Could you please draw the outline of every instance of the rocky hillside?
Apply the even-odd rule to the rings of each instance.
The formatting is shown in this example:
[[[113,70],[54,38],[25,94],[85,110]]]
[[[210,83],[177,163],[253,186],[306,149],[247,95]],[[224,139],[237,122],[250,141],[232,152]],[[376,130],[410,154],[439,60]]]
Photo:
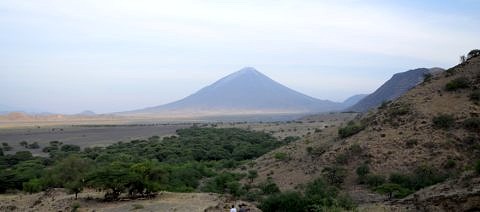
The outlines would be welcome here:
[[[362,204],[383,203],[390,199],[400,199],[409,194],[409,201],[387,201],[389,205],[410,210],[439,211],[447,211],[458,206],[466,210],[474,210],[480,208],[478,200],[478,182],[467,192],[463,192],[457,178],[468,172],[475,183],[478,177],[472,170],[476,161],[480,160],[480,90],[480,57],[475,57],[444,72],[436,73],[394,101],[381,107],[377,111],[361,115],[353,121],[338,128],[331,126],[315,133],[302,140],[281,148],[256,160],[256,167],[259,171],[259,181],[271,178],[284,190],[301,188],[305,183],[320,176],[334,176],[342,178],[341,187],[357,202]],[[389,189],[395,192],[383,196]],[[434,201],[437,207],[429,207]],[[280,153],[288,156],[279,158]],[[412,193],[422,188],[418,193]],[[436,190],[440,189],[443,193]]]

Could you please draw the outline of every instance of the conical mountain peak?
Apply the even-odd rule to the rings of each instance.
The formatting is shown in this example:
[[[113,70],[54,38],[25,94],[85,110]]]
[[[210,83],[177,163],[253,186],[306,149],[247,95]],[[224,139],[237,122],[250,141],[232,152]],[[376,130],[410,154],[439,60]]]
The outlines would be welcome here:
[[[301,113],[323,111],[329,111],[337,109],[342,105],[330,101],[320,100],[295,91],[275,81],[252,67],[246,67],[224,77],[210,85],[203,88],[195,93],[180,100],[169,104],[145,109],[141,112],[178,112],[187,111],[196,113],[200,111],[259,111]]]

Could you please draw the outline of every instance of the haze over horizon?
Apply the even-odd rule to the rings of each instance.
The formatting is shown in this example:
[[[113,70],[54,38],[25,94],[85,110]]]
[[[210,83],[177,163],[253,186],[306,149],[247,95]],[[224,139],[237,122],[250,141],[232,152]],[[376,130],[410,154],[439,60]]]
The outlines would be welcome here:
[[[147,1],[19,1],[7,0],[0,3],[0,104],[21,109],[65,113],[77,113],[84,110],[91,110],[100,113],[124,111],[169,103],[191,94],[221,78],[246,66],[251,66],[275,80],[293,89],[316,98],[342,101],[352,95],[372,92],[395,73],[422,67],[438,67],[447,68],[457,64],[460,55],[480,46],[480,2],[476,0],[396,2],[388,1],[311,1],[252,1],[229,3],[222,1],[179,1],[169,2]]]

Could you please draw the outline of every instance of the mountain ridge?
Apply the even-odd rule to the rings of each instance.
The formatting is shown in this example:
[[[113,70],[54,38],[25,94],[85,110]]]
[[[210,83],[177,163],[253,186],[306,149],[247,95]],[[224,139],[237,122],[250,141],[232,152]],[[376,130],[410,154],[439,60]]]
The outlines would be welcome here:
[[[436,73],[444,70],[440,68],[418,68],[404,72],[396,73],[388,80],[378,88],[372,93],[367,96],[350,107],[345,110],[349,111],[360,112],[365,112],[376,107],[380,106],[383,102],[390,101],[394,100],[402,95],[420,83],[424,80],[426,74]]]

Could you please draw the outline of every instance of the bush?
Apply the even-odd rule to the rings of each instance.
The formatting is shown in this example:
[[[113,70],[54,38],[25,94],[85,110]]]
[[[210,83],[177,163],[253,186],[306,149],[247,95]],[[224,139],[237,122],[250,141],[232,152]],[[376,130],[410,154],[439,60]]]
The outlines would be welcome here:
[[[480,160],[477,160],[476,164],[475,165],[475,169],[478,175],[479,173],[480,175]]]
[[[317,178],[317,179],[307,185],[305,192],[305,195],[310,205],[331,206],[335,205],[337,194],[338,196],[338,189],[334,186],[329,185],[325,180],[321,178]]]
[[[132,210],[137,210],[144,209],[144,206],[140,204],[133,204],[132,207],[133,207]]]
[[[288,159],[288,157],[287,153],[282,152],[278,152],[274,154],[274,158],[278,160],[284,161]]]
[[[339,128],[338,133],[340,138],[346,138],[358,133],[364,129],[364,126],[360,124],[358,124],[352,121],[351,121],[347,124],[348,125],[342,128]]]
[[[437,116],[432,119],[433,127],[437,129],[445,129],[445,130],[449,129],[453,127],[455,123],[455,119],[453,116],[453,115],[442,114]]]
[[[387,107],[391,102],[392,101],[383,101],[379,107],[379,109],[386,109]]]
[[[34,142],[30,144],[27,146],[27,148],[32,149],[39,149],[40,147],[40,145],[36,142]]]
[[[276,184],[276,183],[271,180],[267,180],[259,185],[259,187],[263,194],[272,194],[279,193],[280,191],[279,187]]]
[[[470,131],[476,132],[480,132],[480,118],[474,117],[470,118],[469,118],[465,120],[464,120],[463,124],[464,128]]]
[[[39,179],[31,179],[27,182],[24,182],[23,185],[23,189],[25,192],[32,193],[40,192],[43,188],[43,184],[41,180]]]
[[[306,209],[306,202],[302,195],[300,193],[296,192],[286,192],[284,193],[283,193],[272,195],[263,200],[259,206],[260,209],[265,212],[304,212]]]
[[[460,77],[455,79],[454,79],[448,83],[447,83],[445,87],[447,91],[455,91],[461,89],[469,88],[470,84],[470,82],[468,78],[464,77]]]
[[[370,175],[366,175],[365,181],[367,185],[373,188],[374,188],[382,184],[386,181],[384,176],[372,174],[368,174]]]
[[[410,139],[406,141],[406,147],[408,148],[412,148],[418,144],[418,140],[416,139]]]
[[[417,167],[414,171],[414,176],[412,180],[415,191],[416,190],[444,181],[447,178],[436,169],[432,167],[424,165],[424,166]]]
[[[407,114],[410,113],[411,109],[411,106],[408,104],[400,103],[396,103],[389,108],[388,113],[389,116],[392,117],[402,116]]]
[[[341,165],[345,165],[348,164],[349,158],[349,156],[347,154],[343,153],[342,154],[338,154],[336,157],[336,163]]]
[[[398,198],[402,198],[407,196],[412,193],[412,191],[397,184],[391,183],[386,183],[375,188],[376,191],[380,193],[387,194],[389,199],[392,199],[393,197]]]
[[[70,211],[74,212],[78,211],[79,207],[80,209],[80,204],[78,202],[74,202],[74,204],[73,202],[71,206],[72,210]]]
[[[444,168],[449,169],[453,168],[457,165],[456,164],[455,160],[451,159],[449,159],[445,162],[444,167]]]
[[[329,184],[339,186],[343,183],[347,173],[345,169],[337,166],[332,166],[334,167],[326,167],[322,170],[322,174]]]
[[[471,101],[478,102],[480,101],[480,89],[477,89],[473,91],[470,95],[470,97],[469,95]]]
[[[248,176],[247,176],[251,183],[252,182],[253,182],[254,179],[258,177],[258,173],[257,170],[249,170],[248,172]]]
[[[364,164],[360,165],[358,168],[357,166],[356,172],[359,177],[364,177],[368,174],[369,174],[370,171],[368,166],[367,164]]]
[[[62,146],[61,147],[61,151],[66,152],[78,152],[80,151],[80,147],[76,145],[67,144]]]
[[[389,182],[392,183],[400,185],[403,187],[410,188],[412,188],[413,184],[414,184],[413,179],[413,177],[409,175],[405,175],[400,173],[392,173],[389,178]]]
[[[433,76],[431,73],[425,73],[424,76],[424,80],[422,81],[426,82],[430,82]]]

